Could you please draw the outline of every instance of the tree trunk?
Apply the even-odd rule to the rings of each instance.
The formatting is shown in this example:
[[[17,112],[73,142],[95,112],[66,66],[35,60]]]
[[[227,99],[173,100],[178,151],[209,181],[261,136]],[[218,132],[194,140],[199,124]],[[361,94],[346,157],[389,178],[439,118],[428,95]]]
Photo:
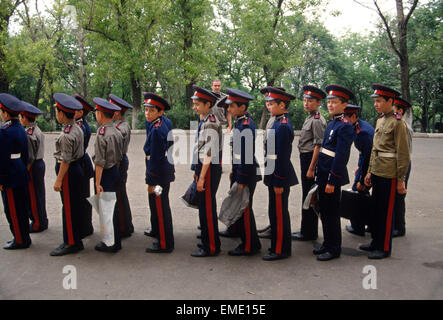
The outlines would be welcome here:
[[[44,64],[40,67],[39,78],[36,86],[36,90],[34,98],[33,105],[36,107],[38,107],[39,100],[40,98],[40,94],[43,87],[43,81],[44,75],[46,68],[46,63],[42,63]]]
[[[141,99],[142,101],[141,92],[140,79],[136,77],[134,73],[131,73],[130,79],[131,83],[132,99],[132,104],[134,108],[132,111],[132,129],[135,129],[137,125],[137,116],[141,109]]]

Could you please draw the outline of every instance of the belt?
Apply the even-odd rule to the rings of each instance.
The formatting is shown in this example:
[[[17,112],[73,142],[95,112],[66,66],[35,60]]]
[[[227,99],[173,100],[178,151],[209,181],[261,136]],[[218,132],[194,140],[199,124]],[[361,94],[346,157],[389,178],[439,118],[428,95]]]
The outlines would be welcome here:
[[[241,160],[241,155],[237,154],[234,154],[234,159]]]
[[[149,162],[151,156],[149,154],[148,156],[147,154],[146,158]]]
[[[387,158],[397,158],[397,154],[396,153],[392,153],[380,152],[376,151],[376,156]]]
[[[10,159],[20,159],[21,158],[21,154],[19,153],[17,154],[11,154]]]
[[[267,159],[272,160],[277,160],[277,155],[267,155]]]
[[[333,158],[335,157],[335,152],[329,150],[324,148],[321,148],[320,152]]]

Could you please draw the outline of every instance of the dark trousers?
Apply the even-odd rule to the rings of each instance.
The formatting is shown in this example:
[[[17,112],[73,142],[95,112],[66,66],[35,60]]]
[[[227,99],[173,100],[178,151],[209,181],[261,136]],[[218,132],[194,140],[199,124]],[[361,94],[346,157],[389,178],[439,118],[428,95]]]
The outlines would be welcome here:
[[[5,214],[16,243],[26,245],[31,243],[31,239],[29,235],[28,204],[28,191],[26,186],[19,187],[11,188],[6,188],[1,192],[4,208]]]
[[[201,229],[201,238],[203,249],[212,254],[218,253],[220,250],[220,244],[217,215],[216,194],[220,182],[221,174],[221,165],[211,164],[205,176],[205,190],[202,192],[198,192],[199,202],[199,217]]]
[[[394,218],[394,230],[398,230],[401,234],[406,232],[405,211],[405,200],[406,194],[404,195],[396,194],[396,204]],[[411,170],[411,163],[410,163],[406,177],[405,184],[407,189],[408,183],[408,182]]]
[[[63,239],[65,244],[72,245],[77,245],[81,243],[82,237],[83,205],[82,203],[83,197],[82,183],[83,179],[83,172],[80,161],[70,163],[69,168],[64,177],[62,183],[62,190],[60,194],[63,206],[62,208],[63,228]],[[58,162],[55,169],[57,175],[61,166]]]
[[[101,183],[100,183],[103,188],[103,192],[110,192],[117,193],[120,177],[120,173],[119,169],[116,165],[108,169],[104,169],[102,174]],[[120,221],[118,214],[114,207],[113,214],[114,247],[115,246],[121,249]]]
[[[171,211],[169,201],[169,197],[170,183],[163,185],[161,185],[162,189],[162,193],[159,197],[154,193],[149,195],[149,203],[151,214],[151,223],[154,231],[156,229],[156,237],[161,248],[162,249],[173,249],[174,247],[173,225]]]
[[[291,225],[288,207],[288,202],[290,191],[289,187],[284,188],[283,194],[279,195],[275,194],[273,186],[268,186],[269,203],[268,204],[268,212],[271,228],[271,253],[282,255],[291,256],[292,249],[291,232]]]
[[[300,156],[301,176],[302,188],[302,208],[301,229],[301,233],[305,238],[310,239],[316,239],[318,236],[318,218],[314,211],[312,207],[306,210],[303,209],[303,204],[312,186],[315,182],[315,179],[307,179],[306,175],[312,160],[313,152],[307,153],[301,153]]]
[[[257,182],[253,181],[247,185],[249,189],[250,194],[249,199],[249,203],[243,214],[241,218],[234,223],[230,228],[236,231],[240,236],[242,242],[240,246],[244,251],[249,253],[257,251],[261,249],[261,244],[257,232],[256,224],[253,209],[253,197],[255,190]],[[233,184],[231,180],[231,188]]]
[[[120,234],[128,236],[130,235],[135,231],[132,222],[132,216],[129,202],[127,194],[126,185],[128,174],[129,163],[128,159],[126,155],[124,155],[119,167],[120,173],[120,178],[118,186],[117,197],[117,202],[115,210],[116,210],[120,220]]]
[[[45,163],[42,159],[34,161],[32,165],[29,172],[30,180],[28,184],[29,188],[30,211],[29,216],[31,223],[31,227],[32,231],[37,231],[47,229],[48,223],[46,208],[45,191],[45,184],[44,180],[45,172]]]
[[[320,209],[320,216],[322,224],[323,232],[323,236],[324,240],[323,245],[327,250],[329,252],[334,255],[341,255],[341,244],[342,240],[341,231],[340,217],[339,210],[341,191],[341,187],[335,186],[334,192],[330,194],[325,193],[325,185],[319,185],[318,190]]]
[[[81,159],[83,172],[84,173],[81,185],[82,191],[82,199],[83,213],[82,218],[83,216],[82,223],[82,238],[83,238],[93,233],[94,231],[92,223],[92,207],[87,198],[90,197],[90,180],[94,175],[92,163],[89,156],[86,152],[82,160]]]
[[[371,179],[373,187],[373,193],[372,193],[374,209],[370,219],[370,226],[372,237],[372,244],[375,249],[389,253],[391,252],[392,246],[392,234],[396,202],[396,194],[397,180],[395,179],[383,178],[372,174]]]

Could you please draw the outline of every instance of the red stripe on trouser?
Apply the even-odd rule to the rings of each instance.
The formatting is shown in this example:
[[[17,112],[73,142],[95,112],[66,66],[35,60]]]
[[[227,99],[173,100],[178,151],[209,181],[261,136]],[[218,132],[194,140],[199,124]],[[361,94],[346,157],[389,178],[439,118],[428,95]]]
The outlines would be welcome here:
[[[32,172],[29,172],[30,180],[29,184],[29,188],[31,204],[31,211],[34,218],[33,227],[33,231],[35,231],[39,229],[40,224],[36,200],[35,187]]]
[[[282,202],[282,195],[280,194],[275,194],[276,200],[276,215],[277,229],[276,250],[275,254],[281,254],[282,250],[283,236],[283,223]]]
[[[396,188],[396,179],[392,179],[390,192],[388,210],[387,214],[386,227],[385,239],[384,246],[384,250],[385,252],[389,252],[389,248],[391,235],[392,224],[393,218],[393,214],[395,202]]]
[[[244,250],[249,253],[251,250],[251,239],[250,220],[250,212],[249,205],[245,208],[244,217],[245,237],[245,246]]]
[[[162,249],[166,249],[165,231],[164,224],[163,213],[161,200],[161,196],[156,196],[156,210],[158,218],[159,226],[160,241],[160,245]]]
[[[68,245],[74,245],[75,243],[73,235],[72,222],[71,211],[71,207],[69,191],[69,177],[68,179],[69,174],[67,171],[63,179],[62,185],[62,189],[64,204],[64,208],[65,220],[68,237]]]
[[[117,192],[117,197],[118,207],[120,226],[120,232],[123,233],[125,232],[125,227],[124,210],[123,208],[121,191],[120,188]]]
[[[22,236],[21,236],[19,224],[16,210],[15,201],[13,193],[13,190],[9,188],[6,189],[9,211],[13,227],[14,233],[14,237],[17,244],[23,244]]]
[[[214,223],[212,217],[212,209],[211,188],[211,169],[209,168],[206,175],[205,188],[205,198],[206,214],[208,231],[209,237],[210,253],[213,254],[215,253],[215,242],[214,227]]]

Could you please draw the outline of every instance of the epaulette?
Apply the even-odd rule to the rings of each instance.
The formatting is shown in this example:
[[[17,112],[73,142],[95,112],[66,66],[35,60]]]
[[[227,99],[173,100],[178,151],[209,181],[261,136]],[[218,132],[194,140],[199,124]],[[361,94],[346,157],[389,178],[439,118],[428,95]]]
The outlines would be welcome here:
[[[321,115],[319,112],[316,112],[314,116],[314,119],[320,119]]]
[[[67,125],[64,129],[64,131],[62,131],[66,134],[69,134],[72,129],[73,126],[71,125]]]
[[[216,117],[213,115],[212,114],[209,118],[209,121],[212,122],[216,122]]]
[[[402,119],[402,115],[398,113],[395,112],[393,115],[394,118],[398,120],[401,120]]]
[[[99,130],[99,135],[103,135],[102,136],[106,134],[106,127],[101,127]]]
[[[284,116],[283,117],[279,119],[281,124],[287,124],[288,123],[288,119]]]
[[[27,132],[28,135],[33,135],[35,128],[36,127],[29,127],[26,132]]]
[[[242,125],[250,125],[250,118],[245,118],[242,123]]]
[[[157,128],[161,127],[163,121],[161,121],[163,120],[159,121],[153,125],[155,126],[153,127]]]
[[[379,115],[378,118],[379,119],[384,117],[384,114],[383,113]]]
[[[349,120],[345,117],[341,118],[340,121],[342,121],[344,123],[349,123]]]
[[[12,124],[12,122],[10,121],[8,122],[7,122],[0,128],[3,129],[8,129]]]

